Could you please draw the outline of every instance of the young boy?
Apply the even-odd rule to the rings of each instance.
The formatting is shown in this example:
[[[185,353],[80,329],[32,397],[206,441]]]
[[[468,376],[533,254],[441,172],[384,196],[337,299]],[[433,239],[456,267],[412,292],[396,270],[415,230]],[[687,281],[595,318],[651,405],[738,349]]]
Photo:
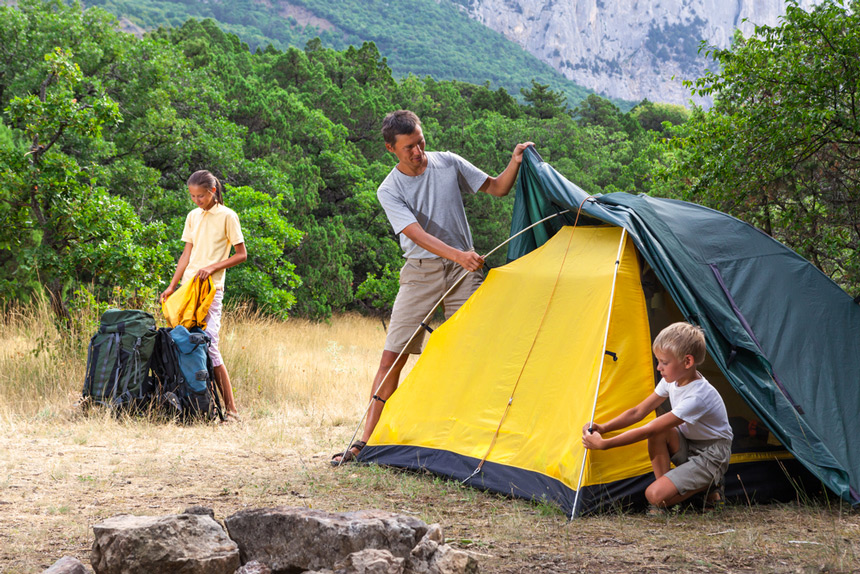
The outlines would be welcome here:
[[[646,497],[651,504],[659,508],[670,507],[712,486],[707,502],[718,505],[724,502],[723,476],[727,469],[731,453],[732,434],[724,403],[718,392],[696,369],[704,361],[706,349],[702,328],[681,322],[669,326],[659,333],[652,348],[658,362],[657,369],[663,377],[651,395],[639,404],[606,423],[589,423],[583,429],[583,445],[589,449],[603,450],[626,445],[646,439],[656,481],[646,489]],[[668,396],[673,409],[640,428],[628,430],[607,440],[601,435],[633,425],[663,403]],[[676,466],[670,471],[670,462]]]

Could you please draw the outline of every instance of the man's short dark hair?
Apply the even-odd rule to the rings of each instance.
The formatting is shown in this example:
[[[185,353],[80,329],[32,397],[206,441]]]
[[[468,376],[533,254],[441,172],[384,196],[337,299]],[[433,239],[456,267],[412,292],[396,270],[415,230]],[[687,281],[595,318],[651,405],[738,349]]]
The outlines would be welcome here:
[[[383,121],[382,128],[382,133],[385,143],[389,144],[393,146],[396,142],[397,135],[408,135],[413,133],[421,124],[420,120],[416,114],[408,110],[397,110],[386,115]]]

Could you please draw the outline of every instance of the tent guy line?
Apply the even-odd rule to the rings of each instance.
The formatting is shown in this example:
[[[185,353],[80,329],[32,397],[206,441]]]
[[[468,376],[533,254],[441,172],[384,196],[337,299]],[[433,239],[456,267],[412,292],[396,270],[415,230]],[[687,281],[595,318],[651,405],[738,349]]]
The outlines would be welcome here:
[[[462,281],[471,271],[465,271],[454,283],[440,298],[421,322],[396,358],[392,365],[381,380],[379,384],[373,391],[372,396],[377,394],[387,379],[394,367],[417,334],[422,328],[426,328],[427,323],[432,315],[438,307],[444,300]],[[482,257],[485,260],[498,250],[520,235],[536,226],[556,217],[570,212],[569,208],[548,216],[532,224],[513,235],[495,247]],[[347,452],[357,436],[362,424],[366,418],[372,405],[373,398],[371,398],[353,434],[351,439],[347,444],[340,461],[337,466],[340,467],[343,463]],[[587,198],[580,205],[577,214],[577,221],[583,205]]]

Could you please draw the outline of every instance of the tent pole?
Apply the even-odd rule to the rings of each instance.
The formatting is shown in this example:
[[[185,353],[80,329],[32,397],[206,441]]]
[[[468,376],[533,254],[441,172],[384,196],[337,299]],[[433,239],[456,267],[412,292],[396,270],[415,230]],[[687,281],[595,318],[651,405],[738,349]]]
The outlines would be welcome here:
[[[600,387],[604,362],[605,362],[609,328],[618,272],[625,242],[626,236],[626,229],[622,227],[622,232],[615,263],[612,282],[603,343],[597,379],[597,386],[595,391],[589,424],[593,424]],[[575,498],[571,514],[571,521],[577,516],[578,505],[581,491],[581,486],[588,453],[588,449],[584,449]]]
[[[397,356],[395,360],[378,385],[373,391],[372,396],[377,394],[393,369],[413,340],[428,321],[437,308],[445,299],[462,281],[471,272],[466,270],[442,296],[431,309]],[[558,216],[568,213],[571,210],[567,209],[546,217],[534,223],[514,234],[494,248],[482,257],[485,259],[502,247],[523,233],[538,225]],[[338,467],[342,464],[347,452],[353,443],[364,421],[368,414],[373,402],[373,398],[371,398],[348,445],[344,451],[340,461]]]

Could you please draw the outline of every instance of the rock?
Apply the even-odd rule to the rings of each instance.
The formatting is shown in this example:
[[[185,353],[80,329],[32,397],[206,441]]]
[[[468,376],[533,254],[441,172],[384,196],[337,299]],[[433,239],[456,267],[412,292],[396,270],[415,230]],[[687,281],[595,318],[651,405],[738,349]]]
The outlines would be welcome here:
[[[385,549],[398,558],[406,558],[427,532],[427,524],[415,518],[377,510],[337,514],[303,508],[280,507],[241,511],[224,520],[230,536],[238,544],[243,562],[256,560],[267,564],[275,574],[330,569],[353,553],[368,549]]]
[[[261,563],[257,561],[252,561],[245,564],[236,571],[235,574],[271,574],[272,572],[270,568],[265,564]]]
[[[429,568],[425,571],[429,574],[477,574],[479,570],[477,561],[471,556],[465,552],[455,549],[448,545],[443,545],[438,547],[437,551],[433,554],[430,560],[427,564]],[[417,574],[424,571],[414,570],[409,570],[407,567],[406,574]]]
[[[404,574],[404,558],[395,557],[392,553],[387,550],[377,549],[368,549],[353,553],[335,564],[335,574]]]
[[[207,515],[214,519],[215,518],[215,514],[213,509],[208,507],[195,505],[187,508],[183,511],[183,514],[203,515]]]
[[[748,37],[757,25],[776,26],[787,8],[784,0],[640,0],[634,2],[608,2],[604,0],[472,0],[462,3],[473,18],[517,43],[576,83],[607,96],[635,101],[644,99],[686,105],[691,93],[681,80],[699,78],[710,61],[696,52],[701,39],[721,48],[728,48],[737,27]],[[800,7],[807,10],[822,0],[799,0]],[[695,98],[707,103],[709,98]]]
[[[419,543],[413,549],[406,561],[404,574],[476,574],[478,570],[478,562],[466,553],[455,549],[444,543],[441,525],[433,524]]]
[[[180,572],[184,574],[233,574],[240,565],[238,548],[235,542],[229,539],[221,526],[208,515],[183,514],[160,517],[123,515],[113,517],[93,526],[95,537],[90,560],[96,574],[168,574]]]
[[[64,556],[42,573],[45,574],[88,574],[88,571],[84,564],[75,558],[67,556]]]

